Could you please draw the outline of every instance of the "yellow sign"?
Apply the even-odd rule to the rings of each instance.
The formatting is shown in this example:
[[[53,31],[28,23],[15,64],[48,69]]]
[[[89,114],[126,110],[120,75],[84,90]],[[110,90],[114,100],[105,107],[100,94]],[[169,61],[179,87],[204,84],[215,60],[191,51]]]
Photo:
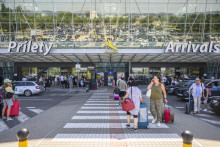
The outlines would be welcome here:
[[[105,40],[105,44],[108,49],[112,49],[116,51],[112,52],[104,52],[107,53],[119,53],[117,52],[118,48],[113,45],[109,39],[108,38],[106,42]]]

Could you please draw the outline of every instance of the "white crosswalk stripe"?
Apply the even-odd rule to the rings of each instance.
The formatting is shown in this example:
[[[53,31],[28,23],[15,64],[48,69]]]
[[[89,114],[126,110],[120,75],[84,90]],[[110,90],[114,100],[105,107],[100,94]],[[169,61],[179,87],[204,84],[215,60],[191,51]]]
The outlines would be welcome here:
[[[45,110],[37,109],[28,109],[31,111],[37,114],[39,114],[43,112]]]
[[[6,124],[1,118],[0,121],[0,132],[2,132],[9,129],[9,128]]]
[[[90,119],[99,119],[97,120],[104,119],[119,119],[124,120],[122,119],[126,120],[127,118],[127,116],[123,115],[125,116],[73,116],[72,119],[77,119],[81,120]],[[148,116],[148,119],[152,120],[153,118],[153,116]],[[133,119],[133,117],[130,118]]]
[[[105,106],[113,105],[114,106],[119,104],[95,104],[87,103],[83,105],[92,105],[97,106],[95,105],[100,106],[102,106],[107,105]]]
[[[17,117],[18,121],[23,122],[31,118],[22,112],[20,111],[19,110],[19,115]]]
[[[100,137],[100,134],[57,134],[53,140],[51,141],[56,142],[79,142],[83,141],[84,142],[113,142],[130,141],[134,142],[145,141],[151,141],[170,142],[174,142],[179,141],[177,142],[182,142],[182,140],[179,135],[175,134],[167,134],[159,133],[157,134],[134,134],[130,135],[124,134],[102,134],[102,137]],[[123,139],[116,139],[116,138],[120,138],[120,136],[125,136],[125,138]],[[111,139],[111,136],[115,136],[115,138],[113,139]],[[141,139],[140,137],[141,135]]]
[[[128,123],[68,123],[63,127],[66,128],[127,128],[126,125]],[[152,124],[150,123],[148,127],[149,128],[170,128],[167,125],[162,123],[160,127],[157,127],[157,124]]]

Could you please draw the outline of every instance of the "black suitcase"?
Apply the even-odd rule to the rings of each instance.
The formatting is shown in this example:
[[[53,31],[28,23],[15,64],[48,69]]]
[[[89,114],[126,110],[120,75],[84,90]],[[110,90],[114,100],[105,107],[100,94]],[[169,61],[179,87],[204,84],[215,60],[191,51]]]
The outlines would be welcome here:
[[[185,103],[185,112],[186,114],[190,114],[192,112],[190,111],[194,109],[194,103],[192,97],[191,99],[189,95],[189,102]]]

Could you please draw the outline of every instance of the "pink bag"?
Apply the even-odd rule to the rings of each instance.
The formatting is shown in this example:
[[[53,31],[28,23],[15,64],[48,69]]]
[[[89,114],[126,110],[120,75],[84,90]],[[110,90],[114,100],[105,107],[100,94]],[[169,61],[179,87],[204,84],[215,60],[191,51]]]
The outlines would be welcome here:
[[[125,99],[122,103],[122,107],[123,111],[129,111],[134,109],[135,107],[133,100],[129,99]]]

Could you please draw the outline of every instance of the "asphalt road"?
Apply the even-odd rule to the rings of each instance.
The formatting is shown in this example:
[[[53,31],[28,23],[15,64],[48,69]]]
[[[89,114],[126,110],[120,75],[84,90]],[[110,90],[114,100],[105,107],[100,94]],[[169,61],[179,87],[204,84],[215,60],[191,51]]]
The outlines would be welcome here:
[[[51,89],[46,91],[45,93],[28,97],[23,96],[19,96],[20,102],[20,111],[19,116],[15,116],[12,121],[6,121],[0,120],[0,133],[13,127],[37,115],[43,112],[56,105],[57,105],[64,100],[68,99],[76,93],[76,88],[74,91],[70,91],[67,89],[62,89],[59,88],[55,89]],[[185,114],[187,115],[191,115],[199,119],[217,127],[220,128],[220,116],[210,111],[205,112],[201,110],[201,114],[195,114],[197,115],[191,114]],[[169,105],[177,109],[178,109],[184,113],[184,106],[186,101],[183,101],[175,96],[169,95],[168,96],[168,105]],[[142,93],[145,94],[146,92],[141,88],[142,89]],[[202,107],[203,109],[203,104]]]
[[[220,128],[220,116],[215,113],[211,111],[201,111],[201,113],[199,114],[195,114],[195,115],[191,113],[192,114],[185,114],[187,115],[191,115],[199,119],[215,126],[219,128]],[[176,98],[178,97],[172,95],[168,95],[167,97],[169,102],[168,101],[168,105],[169,105],[177,109],[178,109],[184,113],[185,113],[185,108],[184,110],[185,103],[188,101],[184,101],[179,98]],[[204,108],[203,103],[201,106],[202,110]]]
[[[20,107],[19,116],[17,116],[11,117],[14,119],[10,121],[2,120],[0,120],[0,132],[2,132],[11,128],[33,117],[45,111],[54,106],[59,104],[60,102],[69,98],[75,94],[77,92],[75,91],[70,91],[67,89],[50,89],[39,95],[34,95],[29,97],[23,96],[19,96],[20,103]]]

